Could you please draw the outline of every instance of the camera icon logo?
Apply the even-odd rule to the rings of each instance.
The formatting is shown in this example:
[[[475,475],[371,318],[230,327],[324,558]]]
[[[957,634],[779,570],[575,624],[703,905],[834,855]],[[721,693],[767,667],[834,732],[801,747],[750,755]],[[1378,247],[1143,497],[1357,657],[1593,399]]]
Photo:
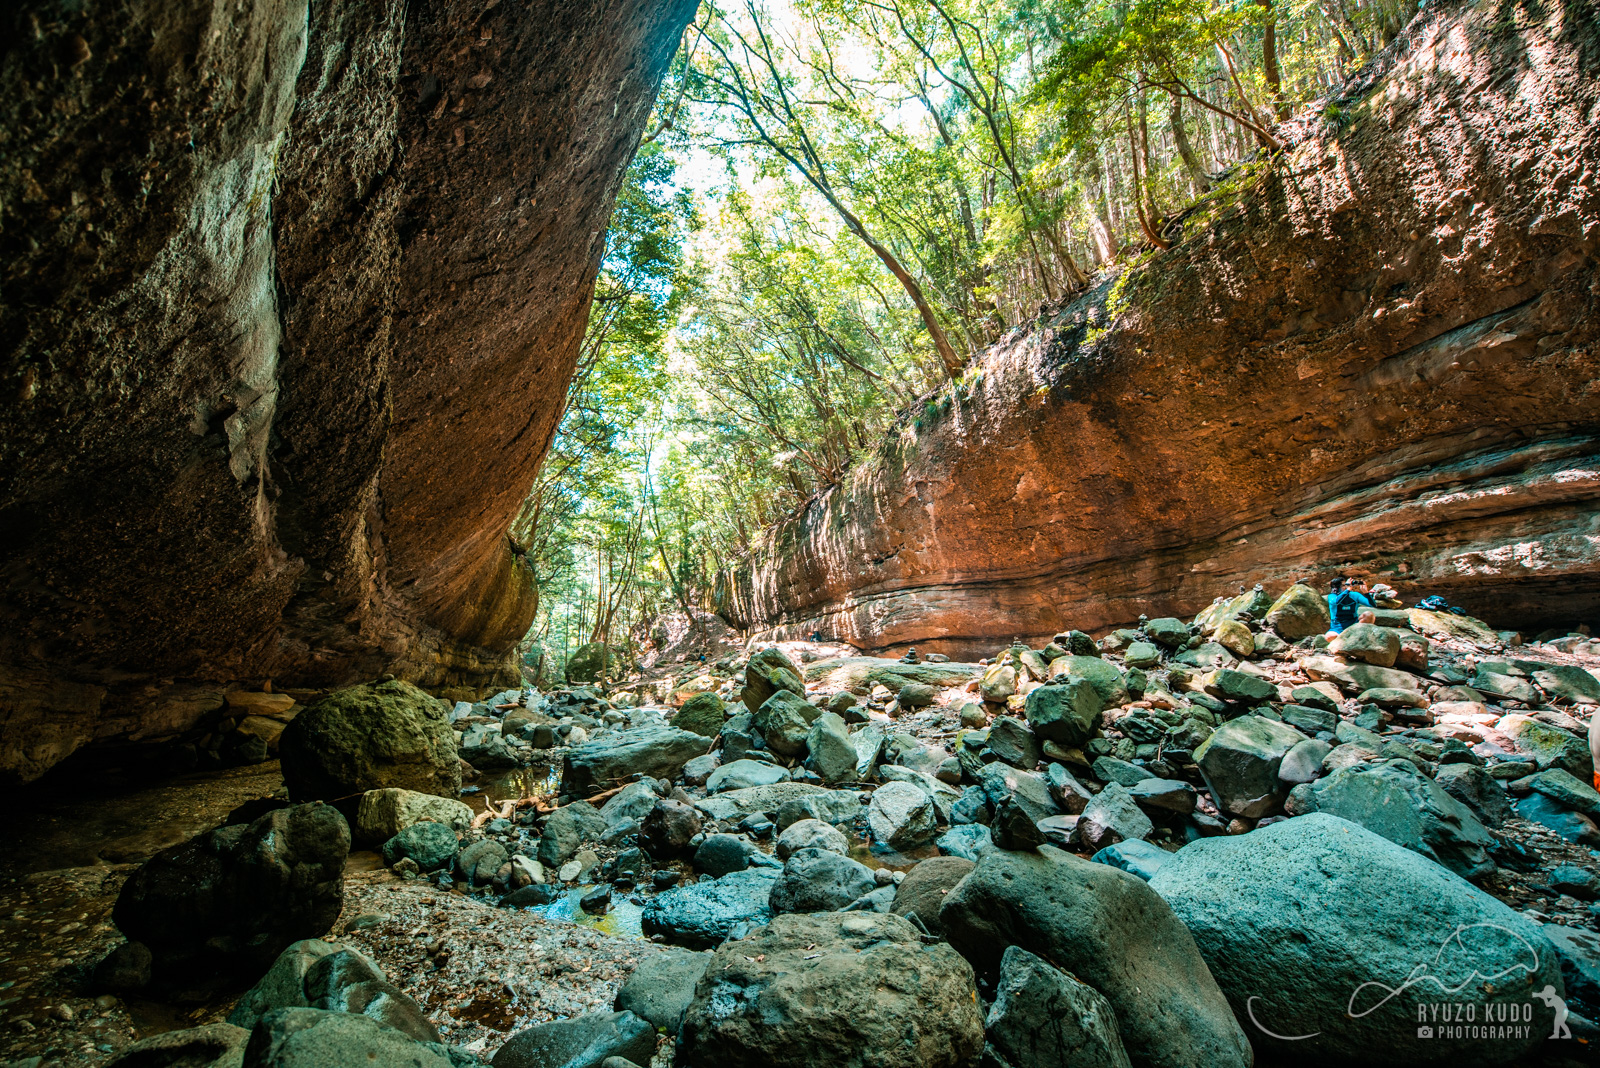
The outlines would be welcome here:
[[[1417,1037],[1420,1039],[1430,1039],[1434,1037],[1434,1029],[1430,1026],[1421,1026],[1417,1028]]]

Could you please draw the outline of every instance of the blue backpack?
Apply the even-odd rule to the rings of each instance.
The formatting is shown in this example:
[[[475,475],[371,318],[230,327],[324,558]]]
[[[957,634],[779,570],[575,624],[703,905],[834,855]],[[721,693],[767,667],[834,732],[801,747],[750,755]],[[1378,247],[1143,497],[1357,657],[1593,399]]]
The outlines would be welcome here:
[[[1335,597],[1333,608],[1333,621],[1337,629],[1341,631],[1357,622],[1360,608],[1365,607],[1361,600],[1354,591],[1344,590]]]

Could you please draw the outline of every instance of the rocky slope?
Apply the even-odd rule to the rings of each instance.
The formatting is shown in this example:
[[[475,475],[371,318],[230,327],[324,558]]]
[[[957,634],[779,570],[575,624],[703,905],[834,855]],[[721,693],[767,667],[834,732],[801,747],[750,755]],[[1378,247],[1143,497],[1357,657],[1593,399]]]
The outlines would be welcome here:
[[[723,585],[723,613],[763,639],[821,634],[873,650],[918,646],[960,657],[1016,636],[1034,638],[1200,608],[1219,586],[1363,571],[1409,592],[1436,591],[1508,626],[1580,616],[1600,602],[1600,410],[1595,259],[1600,233],[1600,43],[1593,3],[1513,11],[1484,3],[1430,6],[1375,68],[1285,133],[1291,146],[1275,164],[1248,167],[1182,223],[1182,238],[994,348],[954,396],[935,397],[913,426],[767,540]]]
[[[142,0],[106,7],[28,0],[3,16],[8,41],[0,68],[0,376],[5,382],[0,447],[0,776],[31,778],[88,740],[178,730],[220,706],[219,684],[240,679],[323,686],[389,671],[437,686],[492,679],[530,620],[535,597],[503,535],[553,431],[582,330],[612,198],[694,0],[555,3],[252,0],[232,7]]]

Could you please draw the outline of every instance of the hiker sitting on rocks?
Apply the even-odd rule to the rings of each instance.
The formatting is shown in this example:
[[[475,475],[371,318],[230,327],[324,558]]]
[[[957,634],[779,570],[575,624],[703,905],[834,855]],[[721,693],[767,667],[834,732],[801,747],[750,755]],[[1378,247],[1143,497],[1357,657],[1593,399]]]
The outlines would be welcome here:
[[[1371,621],[1376,618],[1372,602],[1367,595],[1366,581],[1339,576],[1332,580],[1327,598],[1331,625],[1327,636],[1331,638],[1346,628],[1360,621]]]

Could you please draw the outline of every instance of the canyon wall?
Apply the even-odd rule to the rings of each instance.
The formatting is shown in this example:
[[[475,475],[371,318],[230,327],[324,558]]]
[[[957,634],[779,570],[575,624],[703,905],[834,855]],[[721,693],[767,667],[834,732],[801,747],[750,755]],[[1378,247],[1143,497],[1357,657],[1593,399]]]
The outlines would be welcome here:
[[[504,534],[552,437],[585,322],[612,201],[695,0],[411,0],[249,0],[237,5],[137,0],[114,6],[26,1],[0,19],[8,35],[0,65],[0,715],[0,779],[31,779],[84,743],[182,731],[216,709],[230,685],[329,686],[390,672],[435,687],[515,680],[509,654],[530,623],[537,596]]]
[[[1005,340],[844,481],[773,532],[719,584],[720,611],[762,640],[821,634],[880,652],[907,647],[976,657],[1008,641],[1194,611],[1244,584],[1320,581],[1345,570],[1383,578],[1411,597],[1436,592],[1505,627],[1592,617],[1600,600],[1600,287],[1600,14],[1594,2],[1431,5],[1371,70],[1283,131],[1289,147],[1277,161],[1247,166],[1182,222],[1181,238]]]

